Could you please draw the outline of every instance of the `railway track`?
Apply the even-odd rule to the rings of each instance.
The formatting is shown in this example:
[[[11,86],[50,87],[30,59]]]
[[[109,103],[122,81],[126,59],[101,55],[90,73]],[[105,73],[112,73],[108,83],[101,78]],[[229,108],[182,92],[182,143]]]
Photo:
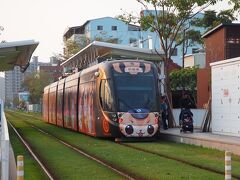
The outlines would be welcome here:
[[[45,136],[49,136],[50,138],[54,139],[63,145],[85,157],[111,170],[112,171],[125,179],[133,180],[138,179],[143,179],[143,178],[132,175],[131,174],[131,173],[123,171],[124,170],[117,168],[119,167],[114,167],[114,166],[94,156],[67,142],[57,137],[50,133],[43,130],[36,126],[31,123],[24,120],[24,122],[37,131],[38,131],[45,135]],[[28,150],[40,166],[41,168],[46,174],[49,178],[50,180],[57,179],[51,174],[55,174],[49,171],[46,164],[45,166],[44,164],[35,152],[32,150],[30,145],[29,144],[19,132],[14,127],[10,122],[8,122],[24,145]]]
[[[53,180],[54,178],[54,177],[50,171],[41,161],[37,154],[35,153],[34,152],[31,148],[29,144],[20,134],[12,124],[8,121],[8,123],[14,131],[15,133],[27,149],[34,159],[39,165],[43,171],[47,176],[50,180]]]
[[[156,152],[154,152],[150,150],[144,149],[130,145],[126,143],[119,142],[115,142],[118,143],[120,145],[124,146],[128,148],[134,149],[139,151],[148,153],[159,156],[164,158],[169,159],[183,163],[200,169],[206,170],[210,172],[217,173],[223,175],[225,175],[225,172],[202,165],[193,163],[189,161],[179,158],[174,157],[164,154]],[[232,174],[232,178],[233,177],[240,180],[240,175],[236,175]]]
[[[45,131],[29,122],[25,121],[28,124],[33,128],[37,130],[42,133],[46,134],[54,138],[59,141],[59,142],[83,155],[101,164],[102,165],[107,167],[126,178],[130,179],[134,179],[136,178],[129,176],[131,175],[127,175],[120,171],[115,168],[114,168],[98,159],[90,155],[76,147],[66,142],[50,133]],[[128,148],[135,149],[135,150],[144,152],[159,156],[164,158],[169,159],[183,163],[191,166],[196,167],[200,169],[206,170],[210,172],[217,173],[223,175],[224,175],[224,172],[219,170],[214,169],[209,167],[206,167],[202,165],[196,164],[190,162],[179,158],[173,157],[163,154],[154,152],[150,150],[143,149],[141,148],[135,147],[126,143],[119,142],[115,142],[118,144],[124,146]],[[233,175],[234,178],[240,179],[240,176],[237,176]]]
[[[68,147],[84,156],[84,154],[86,154],[88,158],[92,160],[97,162],[104,166],[108,168],[108,167],[113,168],[112,171],[113,171],[126,179],[146,179],[142,177],[137,177],[136,174],[131,174],[131,172],[127,172],[123,170],[120,168],[116,167],[116,165],[110,164],[107,162],[109,160],[102,160],[98,158],[92,154],[87,153],[86,150],[83,150],[73,143],[70,143],[69,140],[63,141],[60,136],[56,135],[55,136],[53,132],[51,134],[49,130],[45,131],[45,128],[41,127],[32,123],[31,120],[24,120],[24,117],[22,120],[31,127],[40,132],[52,138]],[[158,152],[154,152],[149,149],[143,149],[139,147],[135,147],[133,146],[129,143],[124,143],[118,142],[119,145],[127,148],[131,148],[133,150],[146,153],[151,154],[154,156],[158,156],[162,158],[169,159],[195,168],[204,170],[221,175],[224,175],[224,171],[205,166],[206,165],[197,164],[190,162],[190,161],[179,158],[174,157],[164,154]],[[240,179],[240,175],[232,175],[233,178]],[[102,161],[105,164],[101,164]],[[116,170],[120,172],[118,172],[114,171]],[[97,161],[99,160],[100,162]]]

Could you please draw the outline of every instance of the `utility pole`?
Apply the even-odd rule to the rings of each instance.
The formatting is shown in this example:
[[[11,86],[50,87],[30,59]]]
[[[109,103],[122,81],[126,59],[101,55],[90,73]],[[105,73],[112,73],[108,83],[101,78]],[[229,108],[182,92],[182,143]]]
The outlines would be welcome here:
[[[185,54],[185,37],[186,29],[184,29],[183,32],[183,39],[182,52],[182,67],[183,69],[185,65],[184,60],[185,62],[185,56],[184,58]]]

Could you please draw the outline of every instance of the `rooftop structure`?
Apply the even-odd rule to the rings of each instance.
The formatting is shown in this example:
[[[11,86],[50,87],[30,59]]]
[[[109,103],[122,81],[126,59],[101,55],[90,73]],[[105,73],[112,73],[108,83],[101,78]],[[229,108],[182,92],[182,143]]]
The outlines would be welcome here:
[[[156,61],[159,62],[163,60],[163,52],[159,51],[145,49],[123,45],[109,43],[103,42],[94,41],[86,47],[70,58],[61,64],[61,65],[65,70],[68,69],[79,68],[81,69],[92,65],[100,62],[107,59],[134,59],[132,58],[139,59],[152,61]]]
[[[204,38],[206,49],[206,66],[210,68],[210,63],[240,56],[240,24],[238,23],[233,23],[229,24],[221,24],[203,35],[202,37]]]
[[[32,40],[28,40],[30,41],[22,41],[6,43],[0,43],[0,71],[5,71],[12,70],[15,66],[19,66],[22,72],[24,72],[28,66],[31,57],[38,44],[39,43]],[[10,165],[10,159],[14,159],[14,155],[10,152],[10,147],[9,136],[6,118],[4,112],[4,104],[2,100],[0,98],[0,113],[1,125],[0,129],[1,137],[0,158],[1,164],[1,179],[13,179],[13,176],[16,174],[16,171],[10,173],[11,166]],[[15,177],[14,177],[15,180],[17,178]],[[12,164],[16,164],[15,162]]]
[[[12,42],[0,43],[0,62],[1,66],[0,67],[0,71],[7,71],[13,69],[14,66],[19,66],[21,70],[21,72],[24,72],[27,68],[29,64],[32,54],[38,45],[38,42],[37,42],[33,40],[28,40],[24,41],[20,41]]]

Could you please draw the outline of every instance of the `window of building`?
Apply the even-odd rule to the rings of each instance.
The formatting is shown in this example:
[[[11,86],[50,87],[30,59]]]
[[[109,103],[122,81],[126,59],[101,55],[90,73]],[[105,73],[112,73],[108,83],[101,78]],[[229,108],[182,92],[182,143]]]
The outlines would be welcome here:
[[[138,42],[137,41],[137,39],[133,38],[130,38],[129,41],[130,44]]]
[[[177,56],[178,52],[178,49],[176,47],[173,51],[173,48],[171,48],[172,56]]]
[[[227,39],[227,43],[230,44],[240,44],[240,36],[239,38],[229,37]]]
[[[192,54],[198,53],[198,48],[192,48]]]
[[[99,25],[98,27],[97,25],[97,30],[103,30],[103,26]]]
[[[138,47],[138,43],[137,39],[133,38],[130,38],[129,40],[129,44],[134,47]]]
[[[117,26],[112,26],[112,31],[117,31]]]

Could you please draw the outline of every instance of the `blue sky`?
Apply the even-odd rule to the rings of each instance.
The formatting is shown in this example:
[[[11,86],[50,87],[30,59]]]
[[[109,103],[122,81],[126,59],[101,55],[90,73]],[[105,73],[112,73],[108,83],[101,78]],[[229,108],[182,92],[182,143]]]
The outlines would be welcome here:
[[[0,0],[0,25],[4,27],[4,30],[0,36],[0,40],[13,41],[32,39],[41,42],[33,55],[39,56],[39,61],[49,61],[49,57],[55,54],[62,53],[63,44],[62,39],[62,35],[67,27],[81,25],[87,20],[106,16],[115,17],[115,16],[123,13],[122,9],[128,12],[140,13],[141,5],[134,0],[93,0],[89,1],[81,0],[70,0],[66,1],[58,0],[40,0],[36,1],[32,0]],[[218,10],[222,8],[227,7],[226,3],[214,6],[212,9]]]

